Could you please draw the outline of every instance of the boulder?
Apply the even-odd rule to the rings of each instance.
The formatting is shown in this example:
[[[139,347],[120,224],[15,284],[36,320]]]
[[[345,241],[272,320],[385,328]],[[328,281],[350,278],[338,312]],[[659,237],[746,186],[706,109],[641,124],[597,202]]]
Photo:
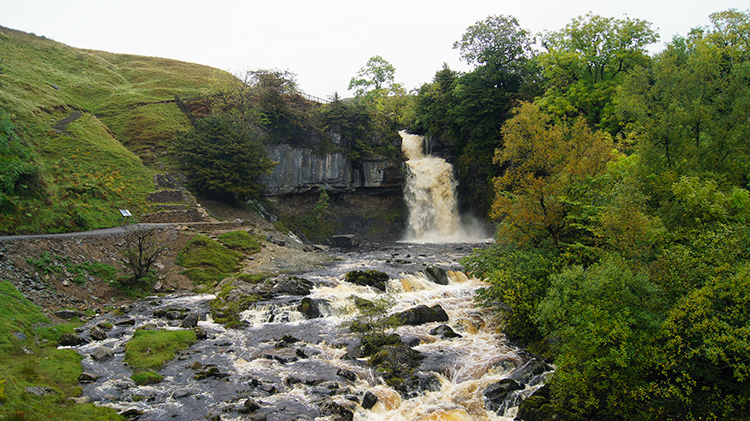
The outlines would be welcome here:
[[[95,375],[87,372],[84,372],[79,375],[78,380],[81,383],[90,383],[95,382],[98,378],[99,377]]]
[[[313,283],[306,279],[294,276],[286,278],[277,278],[270,290],[270,293],[274,295],[293,295],[302,296],[309,295],[313,287]]]
[[[431,330],[430,333],[432,335],[439,336],[444,339],[457,338],[461,338],[462,336],[454,331],[451,327],[445,324],[443,324]]]
[[[524,386],[512,379],[506,378],[490,385],[484,391],[485,402],[488,409],[501,413],[505,408],[504,404],[510,393],[514,391],[524,389]]]
[[[57,393],[51,388],[47,386],[35,386],[31,387],[26,387],[25,390],[27,393],[36,395],[38,396],[53,395]]]
[[[432,322],[445,322],[450,319],[440,304],[436,304],[435,306],[429,307],[425,305],[421,305],[393,315],[391,319],[403,325],[419,325]]]
[[[516,419],[526,421],[541,421],[565,419],[562,415],[557,413],[550,401],[550,392],[548,386],[543,386],[526,399],[522,401],[519,405]]]
[[[257,410],[261,408],[259,404],[253,399],[251,398],[247,398],[242,406],[238,410],[239,413],[246,414],[257,411]]]
[[[108,336],[106,332],[102,328],[98,326],[94,326],[90,331],[90,335],[92,339],[97,340],[103,340],[108,338]]]
[[[301,313],[308,319],[319,318],[321,315],[317,303],[308,297],[304,297],[301,301],[297,307],[297,311]]]
[[[61,311],[54,312],[53,315],[61,319],[65,319],[66,320],[76,318],[80,318],[84,316],[84,314],[79,311],[75,310],[59,310]]]
[[[354,271],[350,272],[345,275],[345,281],[348,282],[363,286],[370,286],[382,292],[386,292],[386,286],[390,278],[388,274],[375,270],[370,270],[366,271]]]
[[[526,364],[512,372],[508,377],[520,383],[532,385],[532,386],[538,382],[533,379],[539,376],[545,372],[552,370],[549,366],[543,362],[537,359],[531,359]]]
[[[433,266],[430,266],[423,270],[428,279],[433,282],[440,285],[449,285],[449,280],[447,272],[445,269]]]
[[[61,336],[58,340],[58,346],[76,346],[88,343],[89,341],[75,334],[70,333],[66,333]]]
[[[347,234],[349,235],[335,235],[330,237],[330,241],[332,245],[336,247],[348,248],[359,247],[359,242],[355,235]]]
[[[111,348],[105,346],[101,346],[96,348],[91,352],[90,357],[95,361],[103,361],[107,359],[112,358],[114,354],[114,350]]]
[[[376,395],[369,391],[367,391],[364,396],[362,400],[361,406],[365,409],[371,409],[378,401],[378,399]]]
[[[186,328],[191,329],[196,327],[200,319],[200,315],[196,313],[190,313],[183,319],[180,326],[184,328]]]
[[[323,414],[329,416],[330,421],[353,421],[354,414],[352,410],[334,401],[326,401],[321,407],[321,411]]]

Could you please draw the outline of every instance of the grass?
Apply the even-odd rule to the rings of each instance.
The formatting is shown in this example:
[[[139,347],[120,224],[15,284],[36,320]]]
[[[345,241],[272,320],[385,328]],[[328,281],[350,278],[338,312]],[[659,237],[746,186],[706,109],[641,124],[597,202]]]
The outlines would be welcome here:
[[[0,281],[0,299],[3,304],[0,308],[0,419],[44,420],[49,419],[84,420],[123,420],[114,409],[96,406],[92,404],[75,404],[67,398],[80,395],[81,391],[77,379],[82,371],[80,354],[68,349],[58,350],[55,343],[61,334],[72,330],[71,324],[56,330],[53,326],[34,328],[39,324],[48,325],[50,321],[35,305],[23,297],[10,282]],[[46,386],[53,390],[53,394],[38,396],[26,392],[25,387]]]
[[[217,238],[230,249],[239,250],[246,253],[256,253],[261,250],[261,246],[257,239],[249,234],[247,231],[241,230],[224,233]]]
[[[137,329],[132,338],[126,345],[125,350],[125,361],[136,373],[140,372],[158,370],[167,362],[173,359],[177,351],[187,348],[196,341],[196,334],[191,330],[153,330]]]
[[[242,253],[235,251],[205,235],[197,235],[187,243],[179,253],[175,263],[188,269],[183,273],[196,283],[210,287],[214,286],[217,282],[225,278],[239,269],[239,264],[242,257]]]
[[[160,160],[176,132],[189,130],[190,123],[173,102],[175,95],[186,96],[200,94],[208,89],[215,74],[222,72],[206,66],[164,59],[78,49],[35,35],[0,27],[0,57],[3,69],[0,75],[0,115],[10,116],[21,142],[33,150],[31,162],[37,170],[38,178],[33,185],[22,189],[10,198],[15,208],[0,215],[0,232],[9,234],[66,232],[115,226],[122,222],[118,209],[129,209],[134,216],[151,211],[145,195],[154,189],[152,168],[169,160]],[[83,114],[62,132],[54,130],[53,125],[69,115],[75,109]]]
[[[146,385],[158,383],[163,380],[163,376],[159,375],[159,374],[152,371],[144,371],[133,374],[132,379],[137,385]]]
[[[70,258],[56,255],[52,255],[47,251],[43,251],[38,259],[29,258],[25,261],[39,272],[44,274],[53,273],[60,275],[66,271],[74,275],[73,281],[80,285],[85,285],[87,276],[91,276],[99,278],[107,282],[115,281],[117,269],[113,266],[106,263],[95,261],[85,262],[78,264],[73,264]]]

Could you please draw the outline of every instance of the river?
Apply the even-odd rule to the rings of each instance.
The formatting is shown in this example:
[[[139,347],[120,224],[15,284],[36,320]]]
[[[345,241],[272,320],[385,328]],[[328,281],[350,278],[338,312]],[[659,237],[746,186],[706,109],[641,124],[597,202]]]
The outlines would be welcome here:
[[[513,419],[518,401],[539,387],[545,375],[524,377],[521,390],[513,392],[493,411],[485,395],[488,387],[519,372],[530,359],[524,352],[507,343],[492,312],[473,306],[473,295],[482,283],[465,275],[459,261],[477,247],[484,247],[487,243],[440,243],[422,244],[404,242],[385,244],[367,244],[355,249],[330,249],[336,263],[299,275],[314,284],[308,297],[318,306],[320,316],[309,319],[296,309],[302,297],[282,295],[258,304],[241,314],[246,326],[229,330],[211,320],[208,306],[214,295],[151,297],[132,304],[124,315],[103,314],[84,325],[82,333],[106,322],[114,325],[105,338],[76,347],[83,356],[83,369],[98,379],[84,385],[83,394],[96,403],[140,415],[140,420],[241,420],[507,420]],[[350,352],[359,342],[358,334],[349,332],[348,326],[358,315],[352,296],[388,303],[385,313],[390,314],[423,305],[440,305],[448,315],[448,321],[390,328],[424,357],[415,373],[426,381],[405,395],[388,386],[364,358],[353,358]],[[177,330],[180,321],[155,316],[170,308],[183,308],[200,316],[198,326],[208,334],[158,371],[165,379],[155,385],[137,386],[130,378],[132,370],[123,363],[124,348],[136,329],[146,326]],[[346,272],[373,269],[389,274],[385,293],[368,286],[354,285],[344,280]],[[435,283],[424,273],[427,267],[443,268],[448,276],[447,286]],[[461,336],[447,339],[429,332],[444,323]],[[95,362],[90,355],[101,346],[112,348],[113,357]],[[212,366],[215,374],[199,380],[195,378]],[[259,406],[248,413],[244,405],[248,398]]]

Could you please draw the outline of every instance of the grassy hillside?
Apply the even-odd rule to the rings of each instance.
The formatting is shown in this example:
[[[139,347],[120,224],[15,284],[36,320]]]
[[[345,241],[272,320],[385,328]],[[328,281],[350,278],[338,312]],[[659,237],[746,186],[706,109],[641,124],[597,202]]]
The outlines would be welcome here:
[[[153,170],[176,131],[188,130],[189,122],[174,103],[174,97],[198,94],[206,89],[212,77],[219,71],[210,67],[159,58],[117,54],[73,48],[46,38],[0,27],[0,127],[12,131],[10,145],[3,150],[0,138],[0,163],[13,162],[24,167],[23,171],[0,170],[0,184],[6,181],[5,206],[0,203],[0,233],[62,232],[113,226],[122,221],[117,208],[128,208],[135,216],[149,210],[145,197],[153,188]],[[8,161],[13,152],[22,158]]]

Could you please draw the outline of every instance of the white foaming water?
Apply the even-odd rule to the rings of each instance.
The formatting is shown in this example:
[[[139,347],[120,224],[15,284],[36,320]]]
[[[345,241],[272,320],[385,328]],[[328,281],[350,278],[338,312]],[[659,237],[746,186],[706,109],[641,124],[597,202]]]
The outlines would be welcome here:
[[[511,421],[517,413],[516,404],[542,385],[543,377],[520,381],[524,389],[511,392],[499,408],[491,408],[484,394],[488,387],[520,370],[529,357],[508,343],[496,328],[500,324],[492,310],[474,307],[473,298],[477,289],[486,285],[460,271],[455,262],[472,248],[472,244],[426,244],[400,243],[384,249],[378,248],[341,252],[337,264],[310,272],[307,277],[315,285],[308,297],[319,309],[320,317],[307,319],[298,310],[299,297],[281,296],[267,302],[257,303],[241,314],[243,326],[232,330],[213,322],[210,317],[197,323],[207,334],[207,338],[197,342],[159,370],[166,380],[154,385],[138,386],[129,378],[133,371],[124,364],[122,352],[111,359],[97,362],[89,357],[83,359],[84,370],[102,378],[85,386],[83,392],[97,404],[111,406],[119,410],[139,409],[156,421],[205,418],[219,412],[226,421],[247,419],[237,411],[249,396],[262,406],[258,411],[280,420],[309,419],[306,414],[316,413],[320,420],[329,419],[321,410],[330,400],[351,410],[355,421],[472,420]],[[350,355],[361,338],[346,327],[359,316],[354,296],[385,304],[382,318],[423,304],[430,307],[439,304],[449,317],[447,321],[385,328],[387,333],[395,333],[423,357],[414,373],[426,381],[403,395],[385,383],[381,373],[364,359]],[[101,345],[123,350],[137,328],[158,325],[168,328],[176,323],[153,316],[154,310],[185,307],[195,312],[208,312],[211,296],[199,296],[152,299],[133,306],[129,316],[103,315],[91,321],[87,329],[105,320],[115,324],[109,338],[76,347],[81,353],[88,354]],[[386,269],[390,278],[385,292],[345,282],[345,274],[352,269]],[[429,264],[446,267],[447,285],[433,283],[421,268]],[[432,331],[444,323],[460,336],[448,339]],[[366,391],[375,394],[378,402],[367,410],[361,404]],[[196,375],[218,369],[219,377],[200,378]],[[123,318],[134,318],[136,325],[116,323]],[[287,344],[286,334],[298,339]]]
[[[424,154],[423,149],[424,140],[423,136],[409,134],[404,131],[399,131],[402,138],[402,150],[407,159],[407,176],[404,195],[409,211],[408,220],[408,231],[404,240],[423,243],[472,241],[485,239],[489,237],[480,226],[471,227],[463,223],[458,211],[456,191],[457,183],[453,174],[453,167],[443,159]]]

